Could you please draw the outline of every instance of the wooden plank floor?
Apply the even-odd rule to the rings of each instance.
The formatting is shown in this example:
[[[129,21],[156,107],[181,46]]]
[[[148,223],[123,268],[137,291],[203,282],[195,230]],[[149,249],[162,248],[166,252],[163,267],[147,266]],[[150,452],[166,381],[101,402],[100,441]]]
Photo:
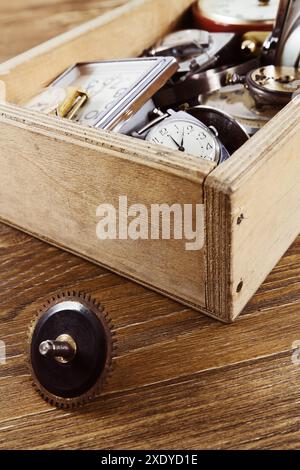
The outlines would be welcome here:
[[[5,449],[199,449],[225,449],[300,448],[300,366],[292,363],[293,343],[300,340],[300,237],[293,245],[271,274],[234,325],[223,325],[120,277],[5,226],[0,224],[0,339],[6,343],[8,362],[0,367],[0,448]],[[28,375],[24,352],[28,323],[43,301],[58,291],[68,289],[86,291],[104,303],[116,327],[119,345],[114,374],[102,397],[82,410],[66,412],[51,408],[35,394]],[[102,1],[34,0],[11,0],[0,5],[0,52],[2,60],[57,34],[64,29],[96,15]]]

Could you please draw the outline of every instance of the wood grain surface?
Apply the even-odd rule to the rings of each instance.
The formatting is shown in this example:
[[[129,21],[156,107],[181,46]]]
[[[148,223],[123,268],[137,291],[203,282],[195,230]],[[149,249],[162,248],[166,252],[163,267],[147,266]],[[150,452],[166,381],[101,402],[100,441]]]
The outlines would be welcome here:
[[[300,237],[291,247],[246,308],[235,325],[223,325],[116,275],[0,224],[0,339],[6,343],[7,363],[0,366],[0,449],[213,449],[283,449],[300,448],[300,366],[292,361],[294,341],[300,341]],[[44,300],[59,291],[68,289],[80,290],[91,294],[103,303],[114,322],[119,344],[114,374],[103,395],[84,409],[73,412],[65,412],[51,408],[37,396],[31,386],[24,353],[28,324]],[[1,28],[0,59],[4,60],[99,13],[101,1],[31,0],[13,0],[0,4],[0,22]]]

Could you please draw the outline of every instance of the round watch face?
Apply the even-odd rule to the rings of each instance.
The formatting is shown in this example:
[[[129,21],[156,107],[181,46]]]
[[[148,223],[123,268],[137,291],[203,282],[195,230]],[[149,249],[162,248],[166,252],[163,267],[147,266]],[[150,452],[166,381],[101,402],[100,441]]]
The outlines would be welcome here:
[[[248,25],[248,31],[253,25],[258,26],[271,27],[275,20],[279,4],[279,0],[247,0],[247,2],[239,0],[199,0],[195,8],[195,14],[199,21],[205,21],[205,19],[213,23],[225,26],[244,26]]]
[[[220,154],[218,143],[212,131],[207,128],[199,122],[199,123],[187,120],[176,118],[169,119],[167,118],[150,131],[146,138],[150,142],[167,147],[173,150],[177,150],[210,161],[218,161]]]
[[[200,99],[201,104],[219,109],[230,115],[238,121],[247,131],[251,135],[264,126],[279,110],[270,106],[264,106],[257,108],[254,100],[244,85],[239,84],[224,87],[213,93],[201,96]]]

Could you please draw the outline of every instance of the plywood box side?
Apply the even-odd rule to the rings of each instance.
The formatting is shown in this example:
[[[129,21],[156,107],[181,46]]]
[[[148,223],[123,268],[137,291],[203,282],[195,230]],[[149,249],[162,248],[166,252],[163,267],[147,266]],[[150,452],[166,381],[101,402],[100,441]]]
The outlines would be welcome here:
[[[98,240],[96,233],[97,222],[96,209],[101,204],[111,204],[118,209],[118,196],[127,196],[129,205],[138,203],[150,208],[151,204],[203,204],[203,183],[206,175],[195,172],[193,178],[185,178],[183,172],[162,171],[159,165],[147,166],[129,157],[124,159],[125,148],[120,159],[117,151],[84,141],[74,135],[68,136],[53,130],[46,130],[23,121],[17,122],[15,115],[14,119],[0,118],[0,129],[2,137],[2,145],[0,151],[0,170],[1,176],[0,199],[0,217],[7,222],[54,244],[62,247],[166,294],[183,302],[193,304],[200,308],[205,308],[205,261],[204,250],[188,252],[185,248],[185,240]]]
[[[204,187],[206,215],[206,266],[207,270],[206,275],[206,308],[211,312],[221,321],[228,322],[232,321],[230,291],[230,277],[231,269],[230,264],[231,242],[231,220],[229,216],[230,212],[230,199],[227,195],[212,187],[206,181]]]
[[[266,161],[273,158],[273,150],[281,148],[285,152],[287,143],[282,142],[287,136],[297,132],[299,124],[300,102],[300,96],[292,101],[280,111],[261,129],[253,136],[225,162],[217,167],[211,174],[209,179],[208,184],[223,193],[232,194],[241,187],[258,171],[260,167],[265,165]]]
[[[191,155],[186,155],[183,159],[181,153],[141,140],[137,140],[131,137],[85,126],[79,124],[65,119],[60,119],[14,105],[0,104],[0,114],[1,120],[15,126],[37,131],[48,134],[53,133],[53,139],[60,135],[62,139],[84,144],[98,146],[106,150],[114,152],[114,158],[122,160],[126,160],[149,167],[158,168],[161,172],[172,173],[195,182],[203,181],[213,170],[217,165],[213,162],[203,160]]]
[[[134,0],[124,6],[88,22],[0,65],[0,79],[6,83],[7,91],[7,100],[12,103],[24,103],[34,96],[71,65],[77,62],[83,62],[99,60],[105,60],[138,56],[146,48],[151,46],[156,40],[174,27],[191,4],[192,0]]]
[[[209,175],[205,183],[207,211],[212,219],[208,226],[210,231],[207,238],[208,262],[208,307],[219,312],[220,317],[230,320],[235,319],[300,232],[300,101],[296,100],[283,110],[233,156],[232,160],[217,168]],[[213,287],[220,282],[219,292],[214,292]]]

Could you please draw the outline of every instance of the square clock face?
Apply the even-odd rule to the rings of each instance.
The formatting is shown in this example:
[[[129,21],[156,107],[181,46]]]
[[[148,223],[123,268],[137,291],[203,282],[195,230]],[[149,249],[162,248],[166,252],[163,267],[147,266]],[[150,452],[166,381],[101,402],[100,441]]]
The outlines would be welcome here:
[[[77,64],[69,69],[60,76],[40,95],[36,97],[27,104],[26,108],[48,112],[59,105],[65,96],[63,90],[72,87],[87,93],[88,98],[84,105],[76,112],[75,120],[85,125],[105,129],[112,129],[121,122],[126,120],[143,106],[167,81],[179,69],[176,60],[171,57],[155,57],[151,58],[133,59],[82,63]]]

